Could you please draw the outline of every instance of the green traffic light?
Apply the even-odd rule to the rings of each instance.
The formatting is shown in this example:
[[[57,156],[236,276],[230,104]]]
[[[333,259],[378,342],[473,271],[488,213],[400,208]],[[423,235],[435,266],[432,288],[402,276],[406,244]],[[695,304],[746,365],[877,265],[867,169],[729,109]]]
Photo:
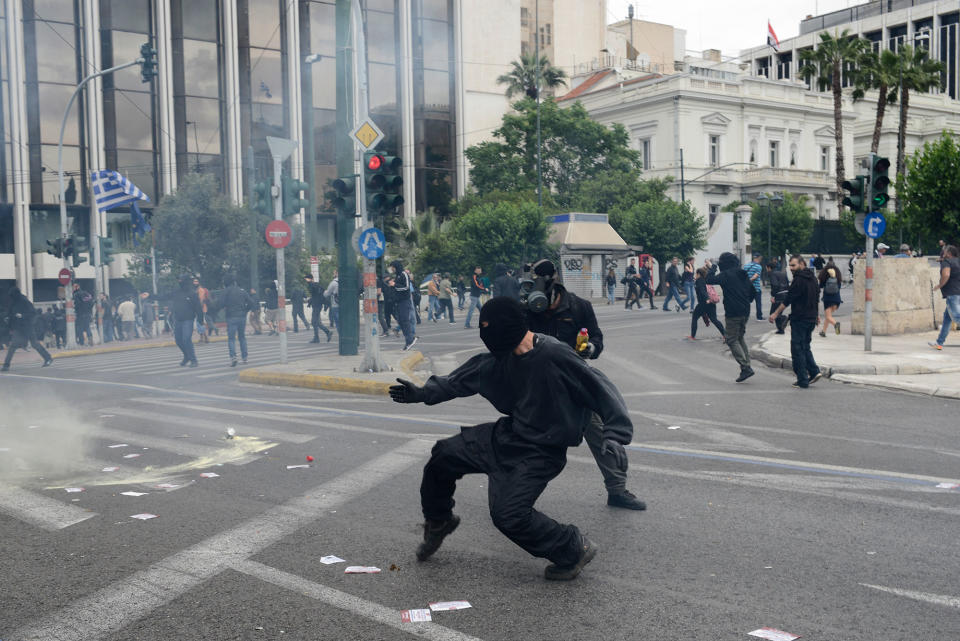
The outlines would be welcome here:
[[[875,156],[871,168],[870,180],[871,190],[871,211],[883,210],[886,207],[889,200],[889,194],[887,193],[890,183],[888,172],[891,165],[889,159]]]

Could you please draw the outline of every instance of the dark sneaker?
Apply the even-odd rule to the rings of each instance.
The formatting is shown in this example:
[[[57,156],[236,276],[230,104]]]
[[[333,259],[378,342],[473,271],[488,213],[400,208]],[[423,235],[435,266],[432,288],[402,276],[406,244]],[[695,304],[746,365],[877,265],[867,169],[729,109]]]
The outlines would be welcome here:
[[[198,363],[195,359],[188,364],[188,367],[193,368],[194,368],[198,367]]]
[[[189,361],[189,360],[185,358],[181,361],[180,366],[183,367],[187,365]]]
[[[316,337],[309,341],[309,343],[313,344],[320,343],[319,338]]]
[[[584,566],[590,562],[596,556],[597,550],[597,546],[584,536],[581,543],[581,555],[579,559],[575,564],[568,566],[559,566],[553,563],[545,568],[545,576],[546,580],[565,581],[572,580],[578,576]]]
[[[742,382],[749,378],[755,374],[754,370],[752,368],[742,369],[739,376],[736,380],[737,383]]]
[[[802,384],[796,381],[792,383],[792,387],[796,388],[805,389],[809,387],[809,384]]]
[[[616,494],[608,494],[607,506],[642,511],[646,509],[646,504],[630,492],[626,490]]]
[[[9,371],[9,365],[4,364],[1,368],[0,366],[0,371],[5,372]]]
[[[437,551],[440,547],[444,538],[456,530],[460,522],[460,518],[453,514],[451,518],[445,521],[426,521],[424,524],[424,541],[417,547],[416,554],[418,561],[425,561]]]
[[[327,331],[326,337],[326,341],[329,342],[331,341],[332,337],[332,333],[331,331]]]
[[[822,377],[822,372],[818,372],[817,374],[810,378],[809,383],[811,384],[815,383],[821,379]]]
[[[42,367],[46,367],[50,366],[53,362],[53,360],[52,358],[48,358],[46,359],[45,359],[43,364]]]
[[[231,359],[231,363],[230,367],[236,367],[238,362],[236,358]]]

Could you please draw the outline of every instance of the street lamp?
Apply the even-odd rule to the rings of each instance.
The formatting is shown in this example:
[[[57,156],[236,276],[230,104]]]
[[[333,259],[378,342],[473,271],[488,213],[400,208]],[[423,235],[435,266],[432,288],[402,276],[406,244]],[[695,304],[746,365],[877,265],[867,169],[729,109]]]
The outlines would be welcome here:
[[[772,210],[774,206],[778,208],[783,204],[784,199],[782,194],[775,193],[773,197],[770,200],[770,205],[768,208],[768,242],[767,246],[768,256],[767,255],[768,260],[772,260],[773,254],[771,235],[771,222]]]

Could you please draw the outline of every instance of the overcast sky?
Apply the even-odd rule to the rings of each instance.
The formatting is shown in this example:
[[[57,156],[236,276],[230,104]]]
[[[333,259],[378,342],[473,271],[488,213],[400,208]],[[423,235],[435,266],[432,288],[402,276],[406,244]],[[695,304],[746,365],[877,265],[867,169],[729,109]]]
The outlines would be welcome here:
[[[864,0],[735,0],[724,2],[712,0],[607,0],[608,9],[607,22],[610,23],[627,18],[627,5],[634,4],[635,18],[671,25],[687,31],[686,46],[688,50],[698,51],[718,47],[725,58],[739,55],[740,50],[766,43],[767,20],[769,19],[780,40],[799,35],[799,21],[809,14],[817,15],[864,3]],[[643,42],[637,42],[638,50],[643,51]]]

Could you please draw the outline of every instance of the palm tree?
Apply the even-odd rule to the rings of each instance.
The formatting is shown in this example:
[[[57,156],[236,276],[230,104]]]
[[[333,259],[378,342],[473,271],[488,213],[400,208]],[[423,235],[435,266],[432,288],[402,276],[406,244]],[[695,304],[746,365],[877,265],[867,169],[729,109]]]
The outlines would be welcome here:
[[[871,152],[876,153],[878,149],[885,111],[888,104],[896,102],[899,82],[899,59],[896,53],[885,49],[878,54],[872,50],[865,53],[859,64],[860,71],[853,94],[854,101],[862,99],[867,90],[877,90],[876,118],[871,145]]]
[[[535,54],[521,54],[520,60],[512,62],[512,71],[497,78],[497,83],[507,85],[506,94],[508,99],[517,94],[523,94],[535,100],[537,96],[537,62]],[[566,85],[566,74],[563,70],[552,67],[546,56],[541,56],[539,65],[541,90],[551,90],[557,87]]]
[[[842,106],[843,74],[847,74],[848,79],[856,79],[857,65],[868,45],[866,40],[848,35],[850,31],[845,29],[842,33],[831,35],[827,32],[820,33],[820,44],[814,49],[800,51],[800,58],[803,63],[799,70],[800,75],[807,81],[816,78],[818,89],[823,91],[829,88],[833,92],[836,157],[836,184],[838,196],[842,193],[842,184],[845,179],[845,171],[843,155]]]
[[[930,59],[926,48],[903,45],[897,54],[898,60],[902,74],[902,90],[900,116],[898,134],[897,162],[896,167],[898,180],[903,176],[905,165],[905,143],[910,91],[925,93],[935,88],[940,88],[942,84],[942,74],[945,68],[940,61]],[[898,198],[898,211],[901,203]]]

